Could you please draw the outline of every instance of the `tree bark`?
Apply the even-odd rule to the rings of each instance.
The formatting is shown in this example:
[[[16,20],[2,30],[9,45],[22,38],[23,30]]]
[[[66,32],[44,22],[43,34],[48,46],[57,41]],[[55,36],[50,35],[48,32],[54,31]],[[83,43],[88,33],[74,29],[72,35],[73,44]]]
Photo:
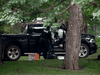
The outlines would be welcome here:
[[[68,27],[68,21],[64,21],[63,19],[63,23],[64,23],[66,30]]]
[[[2,46],[1,37],[2,31],[0,31],[0,65],[3,65],[3,60],[2,62],[3,55]],[[1,23],[0,21],[0,25],[1,27]]]
[[[2,47],[1,42],[1,33],[0,35],[0,65],[3,65],[2,57],[3,57]]]
[[[66,39],[66,53],[65,58],[63,63],[62,68],[69,70],[78,70],[79,68],[78,62],[79,56],[80,47],[81,43],[81,26],[83,25],[83,21],[82,10],[80,9],[81,5],[75,4],[69,9],[69,13],[73,14],[72,15],[70,18],[70,20],[68,22],[68,29]],[[70,0],[71,4],[73,0]]]
[[[82,23],[84,24],[83,33],[88,33],[88,26],[87,22]]]

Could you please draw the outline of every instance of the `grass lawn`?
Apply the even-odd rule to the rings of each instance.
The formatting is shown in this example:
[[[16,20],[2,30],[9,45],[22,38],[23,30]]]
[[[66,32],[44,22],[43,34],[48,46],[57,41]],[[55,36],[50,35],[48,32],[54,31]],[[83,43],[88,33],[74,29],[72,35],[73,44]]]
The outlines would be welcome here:
[[[0,75],[100,75],[100,60],[96,60],[99,54],[100,54],[100,50],[98,47],[97,53],[94,54],[89,56],[90,57],[86,58],[79,59],[79,62],[80,70],[76,71],[70,71],[62,69],[61,70],[61,66],[63,62],[63,60],[53,59],[46,59],[45,61],[43,57],[42,56],[40,60],[34,61],[28,61],[28,56],[23,56],[17,61],[4,61],[5,66],[4,64],[2,67],[0,64]]]
[[[96,59],[98,54],[100,53],[100,49],[98,49],[98,53],[91,55],[87,58],[79,59],[79,62],[80,70],[76,71],[70,71],[62,69],[61,70],[61,66],[63,62],[63,60],[53,59],[48,59],[44,60],[42,56],[41,59],[36,61],[28,61],[28,56],[24,56],[22,57],[17,61],[4,61],[4,64],[6,65],[0,66],[0,75],[100,75],[100,61],[98,60],[94,60]]]

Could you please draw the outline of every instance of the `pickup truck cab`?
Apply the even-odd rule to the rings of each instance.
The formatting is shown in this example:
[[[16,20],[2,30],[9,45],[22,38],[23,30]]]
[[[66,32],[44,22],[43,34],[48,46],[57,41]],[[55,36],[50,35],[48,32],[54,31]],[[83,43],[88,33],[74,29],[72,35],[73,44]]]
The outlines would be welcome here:
[[[2,47],[4,55],[4,58],[7,58],[8,60],[15,61],[19,59],[21,55],[22,56],[26,54],[24,53],[37,53],[38,45],[41,33],[42,33],[45,28],[44,26],[43,28],[43,24],[29,24],[27,25],[26,26],[26,27],[23,33],[19,34],[3,34],[1,35],[2,43]],[[81,44],[82,42],[80,50],[79,57],[87,57],[89,54],[96,53],[97,47],[97,45],[95,43],[95,37],[91,35],[87,34],[82,34]],[[58,45],[62,44],[57,42],[59,42],[59,38],[55,40],[53,37],[53,42],[52,40],[54,50],[53,51],[54,53],[58,55],[61,54],[65,54],[66,50],[65,52],[64,47],[63,48]]]

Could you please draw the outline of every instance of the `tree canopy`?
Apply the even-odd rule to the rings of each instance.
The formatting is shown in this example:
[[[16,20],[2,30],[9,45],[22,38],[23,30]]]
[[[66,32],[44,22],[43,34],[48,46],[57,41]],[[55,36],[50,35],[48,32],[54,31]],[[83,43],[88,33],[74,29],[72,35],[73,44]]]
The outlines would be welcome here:
[[[0,21],[5,21],[6,24],[14,25],[16,23],[21,22],[19,23],[24,22],[31,22],[29,21],[34,20],[38,17],[42,17],[42,18],[46,17],[46,20],[44,21],[44,25],[51,25],[51,22],[53,27],[57,26],[61,26],[59,24],[55,23],[54,24],[54,19],[56,18],[60,20],[58,21],[66,20],[67,22],[71,14],[69,13],[68,12],[68,8],[70,8],[71,7],[69,3],[69,0],[56,0],[58,1],[54,0],[37,0],[39,1],[33,0],[1,0],[0,7]],[[73,0],[73,3],[71,4],[82,4],[82,8],[84,19],[85,20],[91,21],[89,20],[91,19],[95,19],[96,17],[99,21],[100,19],[100,11],[99,7],[100,9],[100,4],[99,0]]]
[[[69,15],[67,14],[69,14],[68,11],[65,11],[65,12],[63,15],[59,16],[58,17],[58,13],[60,15],[61,12],[64,12],[64,11],[68,5],[69,5],[69,0],[68,2],[64,0],[57,0],[59,1],[53,0],[37,0],[39,1],[33,0],[9,0],[5,1],[7,0],[2,0],[1,3],[1,7],[0,16],[1,14],[0,19],[1,17],[0,21],[5,21],[7,25],[8,24],[9,24],[13,25],[18,22],[28,22],[32,20],[37,18],[38,17],[49,17],[44,21],[48,23],[51,22],[54,18],[58,18],[60,21],[63,17],[64,20],[64,18],[68,18]]]

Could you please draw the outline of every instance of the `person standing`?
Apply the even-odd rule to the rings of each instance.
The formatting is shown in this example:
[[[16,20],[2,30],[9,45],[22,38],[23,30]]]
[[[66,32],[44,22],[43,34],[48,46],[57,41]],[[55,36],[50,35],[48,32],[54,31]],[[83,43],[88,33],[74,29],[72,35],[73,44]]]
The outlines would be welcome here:
[[[46,29],[46,31],[45,29],[41,35],[41,37],[39,41],[38,51],[39,57],[43,48],[43,56],[46,60],[47,56],[47,53],[49,50],[52,43],[51,34],[50,27],[49,25]]]

